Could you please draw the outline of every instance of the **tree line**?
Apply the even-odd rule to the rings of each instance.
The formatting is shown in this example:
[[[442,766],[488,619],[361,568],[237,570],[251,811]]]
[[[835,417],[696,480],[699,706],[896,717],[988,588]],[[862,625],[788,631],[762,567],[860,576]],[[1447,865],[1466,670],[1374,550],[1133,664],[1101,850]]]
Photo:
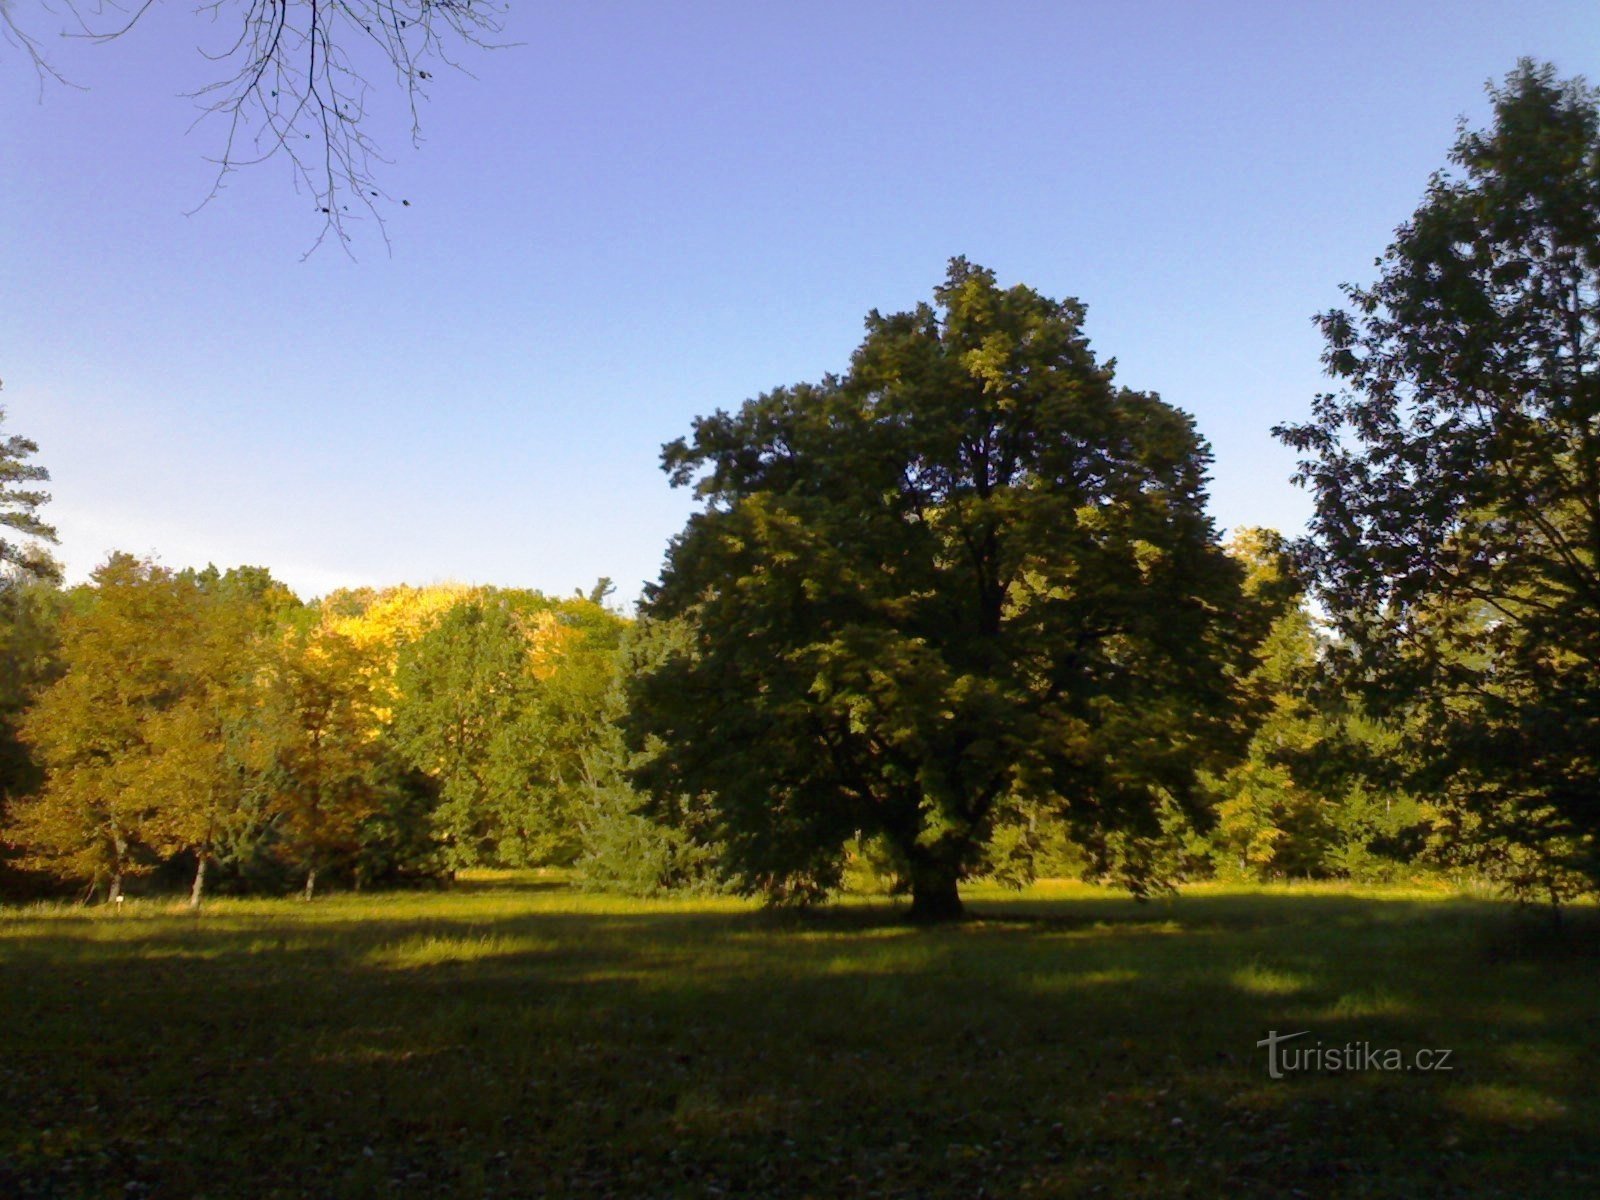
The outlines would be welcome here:
[[[629,695],[687,647],[685,626],[627,619],[604,606],[604,588],[560,600],[524,590],[449,586],[342,591],[306,604],[262,568],[179,570],[115,553],[80,587],[12,575],[0,590],[0,651],[8,680],[0,754],[11,889],[25,889],[30,874],[115,900],[131,878],[156,874],[200,903],[205,887],[313,894],[319,877],[358,887],[439,880],[470,867],[576,866],[592,884],[639,892],[723,886],[730,849],[714,818],[690,804],[655,812],[627,768],[654,760],[627,747]],[[1239,679],[1261,716],[1236,765],[1202,776],[1202,806],[1218,818],[1204,837],[1173,808],[1158,833],[1170,875],[1383,877],[1418,861],[1430,815],[1379,790],[1387,819],[1326,760],[1360,739],[1308,698],[1318,641],[1277,535],[1254,530],[1228,547],[1244,574],[1244,593],[1272,630]],[[1040,872],[1107,873],[1116,863],[1045,806],[1009,798],[972,870],[1018,884]],[[856,821],[831,876],[805,881],[817,896],[839,883],[847,863],[878,887],[910,885],[892,846]],[[777,756],[777,744],[764,737],[751,752]]]
[[[1198,876],[1377,878],[1420,869],[1466,871],[1559,904],[1600,880],[1600,94],[1528,61],[1492,90],[1493,127],[1459,134],[1450,162],[1379,262],[1380,278],[1319,319],[1335,391],[1315,399],[1309,420],[1278,427],[1317,506],[1306,538],[1242,529],[1225,545],[1206,511],[1211,454],[1188,413],[1120,384],[1083,335],[1084,310],[956,258],[931,301],[888,316],[874,311],[847,370],[714,412],[662,453],[669,478],[701,499],[632,620],[604,608],[604,586],[573,600],[483,587],[340,592],[308,605],[257,569],[182,571],[114,555],[87,586],[62,591],[37,553],[7,548],[0,649],[7,662],[0,764],[13,862],[116,893],[126,876],[185,864],[197,903],[210,868],[231,886],[314,886],[331,874],[360,886],[484,865],[575,864],[592,882],[634,890],[722,886],[803,903],[864,875],[911,894],[915,917],[958,916],[960,881],[1074,871],[1145,892]],[[31,442],[7,442],[6,524],[44,540]]]
[[[616,647],[626,623],[593,596],[556,599],[521,590],[451,587],[342,591],[307,605],[260,568],[182,570],[116,553],[81,587],[61,591],[51,580],[10,580],[4,591],[4,652],[20,687],[6,698],[6,829],[19,867],[78,882],[115,900],[129,877],[184,864],[198,905],[210,870],[231,887],[284,888],[291,880],[309,896],[330,873],[356,886],[437,877],[463,867],[571,863],[581,854],[583,787],[599,770],[595,730],[605,719]]]

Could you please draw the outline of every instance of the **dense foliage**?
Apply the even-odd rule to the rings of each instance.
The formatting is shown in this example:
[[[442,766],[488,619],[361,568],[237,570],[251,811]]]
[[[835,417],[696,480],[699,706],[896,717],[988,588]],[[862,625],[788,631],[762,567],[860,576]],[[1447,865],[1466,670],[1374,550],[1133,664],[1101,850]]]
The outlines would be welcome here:
[[[22,851],[18,864],[120,896],[125,880],[186,861],[192,870],[191,902],[200,903],[209,867],[220,867],[225,885],[282,888],[296,881],[310,898],[320,874],[355,883],[440,876],[459,867],[571,862],[580,851],[578,809],[591,788],[580,767],[585,748],[599,738],[624,622],[594,599],[553,600],[534,593],[448,587],[337,594],[308,607],[258,568],[174,572],[150,561],[114,554],[86,586],[63,595],[19,584],[4,591],[0,651],[29,665],[16,676],[17,739],[6,763],[7,839]]]
[[[884,838],[911,883],[914,915],[940,918],[960,912],[956,883],[976,868],[997,820],[1017,807],[1045,803],[1091,841],[1120,830],[1154,837],[1161,806],[1196,807],[1195,771],[1225,753],[1234,731],[1233,666],[1248,653],[1251,629],[1234,563],[1221,551],[1204,508],[1208,453],[1187,416],[1151,395],[1116,387],[1082,335],[1083,308],[1021,287],[999,289],[991,272],[956,259],[933,304],[886,317],[874,312],[846,376],[779,390],[697,422],[693,438],[667,446],[663,461],[678,485],[697,479],[705,507],[673,543],[665,573],[644,604],[649,619],[683,623],[688,645],[635,683],[634,735],[659,739],[638,777],[655,796],[708,796],[735,875],[748,887],[784,897],[834,886],[847,842],[860,834]],[[1143,887],[1152,864],[1134,855],[1123,860],[1127,881]]]
[[[1343,390],[1317,398],[1310,421],[1277,431],[1305,456],[1299,471],[1318,503],[1304,554],[1339,634],[1343,677],[1374,711],[1402,722],[1410,744],[1413,785],[1452,800],[1475,844],[1523,884],[1556,895],[1600,874],[1600,93],[1526,62],[1492,93],[1495,121],[1491,130],[1462,132],[1450,157],[1455,170],[1435,176],[1423,203],[1383,256],[1376,284],[1347,289],[1352,309],[1322,315],[1326,366]]]

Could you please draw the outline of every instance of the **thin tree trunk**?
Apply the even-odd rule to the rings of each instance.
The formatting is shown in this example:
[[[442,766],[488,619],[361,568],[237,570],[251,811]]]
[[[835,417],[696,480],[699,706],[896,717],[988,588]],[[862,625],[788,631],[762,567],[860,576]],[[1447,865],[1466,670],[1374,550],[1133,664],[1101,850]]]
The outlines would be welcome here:
[[[203,850],[197,854],[197,868],[192,887],[189,902],[189,909],[194,910],[200,907],[203,895],[205,878],[209,856],[207,852]]]
[[[127,845],[117,828],[112,826],[112,842],[114,854],[114,865],[111,876],[110,888],[107,898],[107,904],[115,904],[123,898],[123,867],[127,854]]]
[[[308,871],[303,895],[303,899],[308,902],[312,900],[314,895],[317,870],[314,865]]]

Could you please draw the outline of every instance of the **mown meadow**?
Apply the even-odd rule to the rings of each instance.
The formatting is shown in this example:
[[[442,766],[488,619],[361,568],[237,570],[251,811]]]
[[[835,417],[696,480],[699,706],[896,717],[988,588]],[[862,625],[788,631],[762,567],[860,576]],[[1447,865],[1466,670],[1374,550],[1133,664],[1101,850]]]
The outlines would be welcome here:
[[[918,928],[889,900],[854,898],[807,913],[774,912],[732,899],[638,901],[584,894],[554,874],[487,875],[439,892],[333,895],[317,901],[216,899],[195,914],[161,899],[90,908],[51,905],[0,909],[0,1196],[617,1196],[1593,1196],[1600,1193],[1598,913],[1580,906],[1557,937],[1508,904],[1419,889],[1192,887],[1177,898],[1140,903],[1088,884],[1042,883],[1022,893],[971,889],[969,922]],[[1292,1072],[1273,1080],[1258,1041],[1271,1032],[1310,1031],[1301,1043],[1450,1050],[1449,1071]]]

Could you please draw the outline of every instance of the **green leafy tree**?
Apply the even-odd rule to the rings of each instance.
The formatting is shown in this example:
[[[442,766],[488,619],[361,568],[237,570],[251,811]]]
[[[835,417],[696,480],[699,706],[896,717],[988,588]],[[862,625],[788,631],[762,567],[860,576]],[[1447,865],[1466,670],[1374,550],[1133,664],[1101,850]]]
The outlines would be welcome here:
[[[5,827],[7,809],[19,798],[33,793],[44,780],[36,755],[21,737],[21,724],[25,714],[37,697],[59,674],[60,625],[67,599],[52,580],[31,579],[15,575],[0,579],[0,831]],[[22,879],[12,879],[0,832],[0,889],[29,882]]]
[[[304,898],[313,899],[319,872],[357,856],[363,824],[382,809],[378,785],[383,764],[376,664],[351,639],[323,625],[292,627],[280,640],[269,664],[262,696],[273,753],[272,803],[284,849],[304,872]]]
[[[508,747],[516,741],[515,729],[533,703],[534,680],[527,666],[528,647],[513,610],[502,600],[475,597],[453,606],[425,634],[400,650],[396,679],[398,693],[393,724],[393,739],[404,761],[436,780],[439,795],[432,822],[449,868],[498,864],[498,847],[507,818],[521,797],[514,776],[503,763]]]
[[[581,851],[576,862],[578,876],[587,886],[639,896],[720,891],[725,887],[718,868],[722,849],[714,840],[714,814],[694,797],[660,797],[653,803],[632,784],[630,769],[642,756],[629,750],[624,727],[628,703],[629,682],[689,646],[688,629],[680,623],[643,621],[630,626],[611,660],[612,669],[592,732],[582,745],[580,757],[582,788],[577,820]],[[650,744],[641,755],[646,758],[658,748]]]
[[[1245,757],[1211,782],[1216,822],[1208,837],[1219,872],[1265,878],[1301,876],[1374,878],[1390,875],[1423,855],[1432,826],[1433,810],[1402,789],[1404,751],[1398,730],[1367,715],[1324,669],[1330,645],[1306,605],[1302,584],[1285,541],[1275,530],[1247,529],[1236,534],[1228,548],[1244,567],[1246,600],[1274,620],[1242,685],[1255,722]]]
[[[588,597],[561,600],[537,617],[528,629],[531,646],[530,669],[536,681],[533,701],[496,755],[496,769],[508,793],[522,796],[507,845],[515,847],[522,863],[574,864],[584,848],[583,811],[600,786],[595,773],[596,754],[615,732],[613,700],[621,645],[631,623],[603,608],[604,580]]]
[[[885,838],[911,882],[914,917],[939,920],[960,915],[959,880],[978,867],[993,826],[1009,807],[1041,800],[1063,810],[1082,835],[1123,830],[1120,873],[1135,888],[1150,884],[1155,866],[1138,841],[1160,837],[1159,809],[1197,805],[1195,771],[1240,739],[1232,707],[1240,572],[1221,550],[1204,509],[1208,452],[1188,416],[1152,395],[1119,388],[1089,349],[1077,301],[1053,301],[1026,287],[999,288],[992,273],[957,258],[931,304],[887,317],[873,311],[847,374],[782,389],[696,422],[693,437],[665,447],[664,464],[676,485],[697,481],[705,506],[673,542],[662,578],[646,592],[646,615],[686,623],[691,644],[635,683],[633,745],[659,740],[636,777],[654,797],[704,797],[715,807],[728,870],[745,888],[805,899],[837,883],[846,845],[859,835]]]
[[[532,591],[491,591],[461,600],[400,653],[392,740],[404,760],[436,781],[439,800],[432,820],[449,866],[571,864],[581,849],[579,809],[590,786],[585,757],[608,728],[607,697],[614,680],[617,644],[627,623],[599,605],[599,587],[590,599],[553,600]]]
[[[1290,763],[1318,753],[1329,729],[1311,695],[1321,645],[1312,618],[1302,605],[1303,594],[1283,538],[1274,531],[1247,528],[1233,538],[1228,548],[1245,569],[1244,594],[1265,605],[1273,620],[1268,634],[1257,648],[1254,665],[1242,684],[1256,723],[1245,757],[1212,783],[1216,821],[1210,839],[1223,871],[1262,877],[1320,874],[1334,835],[1328,797],[1296,778]]]
[[[1344,670],[1375,717],[1405,711],[1415,790],[1460,804],[1481,847],[1514,846],[1546,867],[1522,877],[1557,896],[1560,879],[1600,880],[1600,293],[1600,95],[1577,80],[1560,82],[1551,68],[1524,61],[1492,94],[1493,127],[1461,133],[1450,156],[1453,169],[1434,176],[1424,201],[1380,260],[1381,276],[1371,287],[1347,287],[1351,309],[1321,315],[1326,367],[1342,389],[1316,398],[1310,420],[1275,431],[1304,455],[1297,478],[1315,494],[1316,512],[1303,551],[1323,603],[1336,622]]]
[[[183,654],[198,633],[195,606],[186,602],[185,585],[170,570],[118,553],[93,573],[93,590],[82,610],[69,613],[62,623],[60,657],[63,675],[41,694],[20,725],[23,737],[34,749],[46,777],[38,794],[15,806],[7,838],[25,848],[25,862],[64,878],[89,879],[93,888],[106,884],[110,900],[120,896],[125,877],[150,866],[138,850],[146,848],[157,803],[146,782],[152,758],[151,723],[181,699],[184,683]]]
[[[169,706],[148,717],[143,785],[154,808],[143,835],[161,855],[191,854],[197,864],[190,895],[191,908],[201,905],[207,871],[221,845],[236,843],[240,825],[252,824],[256,811],[248,801],[262,790],[274,753],[269,724],[261,720],[260,695],[272,638],[285,614],[299,605],[291,593],[261,568],[237,568],[222,574],[212,567],[202,572],[183,572],[178,578],[181,601],[192,607],[190,639],[179,649],[180,691]]]
[[[447,877],[451,871],[435,832],[434,815],[439,803],[437,780],[408,765],[399,754],[391,751],[381,754],[376,767],[373,811],[360,823],[355,835],[356,849],[348,864],[353,884],[357,890],[370,884],[402,885]]]

